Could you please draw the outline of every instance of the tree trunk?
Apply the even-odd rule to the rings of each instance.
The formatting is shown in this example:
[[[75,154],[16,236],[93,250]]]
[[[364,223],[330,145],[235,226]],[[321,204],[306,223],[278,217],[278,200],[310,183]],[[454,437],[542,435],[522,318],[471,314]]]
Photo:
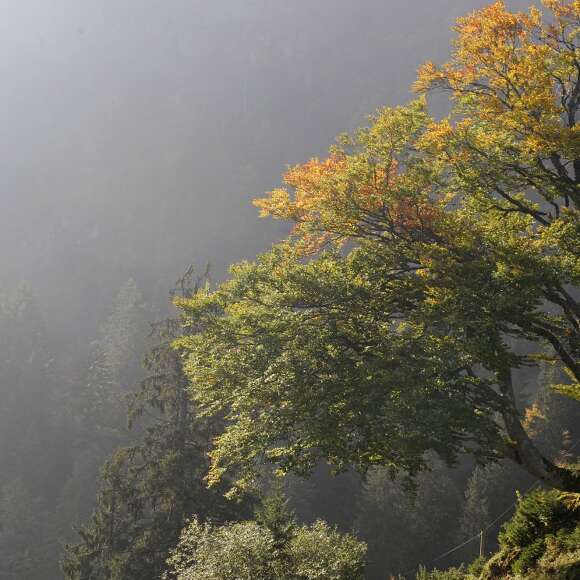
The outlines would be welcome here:
[[[506,446],[506,456],[511,459],[548,486],[565,491],[580,492],[580,476],[569,469],[556,465],[544,456],[537,448],[526,432],[522,424],[516,407],[510,368],[499,375],[499,385],[501,393],[506,399],[507,405],[502,415],[509,440]]]

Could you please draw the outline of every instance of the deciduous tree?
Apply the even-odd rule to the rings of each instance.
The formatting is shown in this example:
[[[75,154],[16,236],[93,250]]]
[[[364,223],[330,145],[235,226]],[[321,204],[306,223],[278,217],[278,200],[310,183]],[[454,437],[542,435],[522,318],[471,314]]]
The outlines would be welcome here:
[[[540,452],[524,428],[514,393],[513,370],[544,357],[546,342],[554,349],[554,360],[566,370],[568,392],[579,389],[580,307],[575,297],[580,279],[580,139],[575,119],[580,101],[579,2],[545,1],[552,18],[545,23],[539,10],[512,14],[499,2],[459,20],[451,63],[439,68],[429,63],[421,68],[416,88],[420,91],[445,90],[450,96],[454,112],[440,122],[429,117],[424,96],[405,107],[383,108],[355,135],[341,137],[325,160],[315,159],[287,171],[285,187],[256,202],[263,214],[296,222],[292,237],[255,261],[234,266],[231,279],[212,292],[206,289],[178,303],[192,332],[177,342],[188,355],[186,363],[193,395],[204,414],[225,413],[227,426],[215,443],[210,481],[218,481],[224,472],[237,469],[240,488],[250,484],[261,461],[272,462],[279,470],[308,473],[321,455],[339,470],[352,463],[363,470],[374,464],[414,474],[426,467],[426,452],[432,450],[451,465],[460,453],[472,452],[482,459],[509,457],[548,485],[569,490],[580,490],[580,478],[572,470]],[[531,346],[524,356],[512,347],[523,339]]]

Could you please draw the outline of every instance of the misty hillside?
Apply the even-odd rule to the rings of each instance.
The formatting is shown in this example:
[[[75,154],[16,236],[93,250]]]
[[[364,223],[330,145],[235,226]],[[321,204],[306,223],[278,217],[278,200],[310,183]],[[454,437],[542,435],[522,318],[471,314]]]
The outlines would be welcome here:
[[[537,14],[512,16],[540,0],[408,0],[243,0],[23,1],[8,0],[0,18],[0,148],[0,580],[124,580],[216,578],[413,578],[422,569],[461,567],[448,578],[467,578],[467,566],[483,551],[483,559],[468,573],[501,577],[516,560],[521,573],[537,565],[549,575],[578,573],[578,503],[579,378],[578,231],[580,156],[576,119],[580,93],[577,2],[549,0]],[[502,524],[525,511],[549,513],[548,537],[525,536],[531,547],[521,548],[517,516],[498,538]],[[538,493],[521,506],[515,493]],[[427,60],[449,69],[420,68]]]

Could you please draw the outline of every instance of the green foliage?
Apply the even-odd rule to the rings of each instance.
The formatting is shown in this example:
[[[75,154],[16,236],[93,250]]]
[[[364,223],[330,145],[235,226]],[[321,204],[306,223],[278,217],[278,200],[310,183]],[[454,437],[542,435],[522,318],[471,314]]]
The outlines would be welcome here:
[[[505,525],[500,535],[500,546],[507,549],[518,548],[524,548],[533,544],[538,538],[557,531],[571,522],[571,513],[562,502],[557,491],[534,491],[522,497],[519,502],[513,518]]]
[[[451,62],[439,69],[430,62],[421,69],[417,90],[447,89],[454,105],[451,117],[438,122],[429,116],[425,97],[403,106],[379,109],[367,126],[339,139],[324,160],[316,158],[287,170],[284,187],[256,202],[264,214],[296,223],[290,238],[253,262],[236,265],[228,282],[178,302],[191,333],[177,343],[187,353],[186,368],[201,413],[226,416],[225,432],[215,440],[209,482],[217,482],[225,472],[235,473],[238,490],[247,488],[256,476],[258,463],[269,462],[283,472],[308,473],[322,456],[338,470],[354,465],[363,471],[376,464],[414,475],[427,467],[426,454],[432,450],[450,465],[465,451],[485,459],[509,456],[548,484],[563,489],[580,490],[580,479],[537,450],[523,427],[513,385],[514,371],[544,355],[546,341],[553,349],[552,361],[563,367],[572,383],[580,381],[578,303],[572,290],[580,285],[580,206],[577,125],[577,60],[578,5],[549,1],[557,36],[536,10],[528,15],[511,13],[499,2],[461,19]],[[526,340],[530,350],[521,356],[512,344]]]
[[[183,531],[178,546],[168,561],[169,569],[163,578],[181,580],[229,580],[233,578],[244,580],[362,580],[366,547],[350,535],[343,535],[320,520],[309,526],[295,526],[291,535],[282,545],[278,544],[273,532],[265,526],[254,521],[231,523],[218,526],[209,523],[201,524],[195,517]]]
[[[308,472],[322,455],[338,469],[354,464],[364,470],[371,465],[387,465],[393,470],[415,473],[426,465],[425,452],[431,448],[451,464],[462,451],[481,449],[491,455],[498,440],[498,426],[492,415],[501,400],[488,397],[485,380],[464,373],[471,362],[457,338],[449,334],[445,325],[427,330],[423,321],[399,321],[399,311],[413,307],[422,292],[420,280],[393,276],[399,268],[398,257],[387,247],[367,243],[344,257],[330,251],[303,265],[289,246],[278,246],[253,264],[241,264],[234,269],[234,277],[213,294],[204,290],[187,300],[180,301],[188,327],[205,329],[200,333],[188,335],[176,343],[188,353],[185,367],[191,379],[191,391],[203,414],[225,413],[227,420],[225,432],[216,440],[210,481],[216,481],[226,469],[243,468],[237,484],[243,488],[255,474],[255,459],[269,461],[284,471]]]
[[[243,580],[252,580],[256,578],[267,580],[275,580],[277,576],[274,542],[272,535],[265,529],[254,522],[226,524],[220,527],[215,527],[208,523],[202,524],[194,518],[183,531],[177,549],[168,561],[171,573],[165,576],[182,580],[226,580],[232,578]]]
[[[458,568],[452,568],[442,571],[437,569],[428,571],[424,568],[420,569],[416,576],[416,580],[466,580],[467,576],[462,566]]]
[[[485,565],[486,560],[485,556],[479,556],[472,562],[471,562],[467,568],[467,572],[473,576],[479,577],[482,572]]]
[[[580,571],[580,555],[578,551],[580,547],[580,516],[577,506],[568,502],[556,489],[551,491],[534,491],[522,497],[519,502],[513,518],[503,526],[499,536],[500,550],[485,567],[484,572],[492,576],[504,573],[524,574],[535,569],[552,569],[559,574],[567,574],[575,565]],[[550,567],[554,561],[566,554],[572,555],[576,551],[578,559],[573,559],[559,570]]]
[[[96,510],[90,522],[80,529],[81,542],[68,547],[63,567],[67,580],[98,580],[157,579],[163,568],[169,550],[174,546],[186,521],[196,513],[202,520],[210,516],[220,522],[227,517],[246,513],[246,505],[226,501],[219,488],[207,490],[203,478],[208,466],[205,454],[213,429],[207,421],[198,421],[186,391],[187,382],[182,372],[179,355],[169,344],[180,332],[179,323],[170,318],[154,326],[152,338],[158,340],[145,357],[146,374],[132,398],[129,418],[132,425],[141,419],[146,425],[141,439],[131,446],[118,449],[103,468]],[[189,281],[184,281],[181,288],[182,295],[190,292]]]
[[[288,546],[288,553],[294,569],[294,578],[308,580],[362,580],[364,576],[364,559],[366,552],[366,546],[350,534],[341,534],[323,521],[318,521],[310,526],[303,526],[298,528]]]
[[[255,521],[263,527],[269,530],[272,535],[276,549],[282,549],[290,540],[296,530],[296,524],[294,512],[290,507],[289,502],[284,493],[281,482],[275,481],[270,491],[262,498],[255,511]]]

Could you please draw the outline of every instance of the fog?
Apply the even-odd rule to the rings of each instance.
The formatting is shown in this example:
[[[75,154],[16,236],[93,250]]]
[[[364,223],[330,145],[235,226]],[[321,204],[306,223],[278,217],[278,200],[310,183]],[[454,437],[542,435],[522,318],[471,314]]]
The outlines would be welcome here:
[[[59,374],[55,393],[71,393],[110,312],[116,295],[127,281],[133,279],[151,320],[166,309],[168,290],[190,263],[201,269],[210,264],[214,280],[224,279],[229,263],[252,258],[285,235],[288,226],[259,218],[251,200],[278,185],[285,167],[325,153],[337,134],[357,127],[376,107],[409,101],[416,68],[426,60],[441,62],[448,57],[454,19],[489,2],[479,0],[152,0],[4,0],[0,28],[0,295],[25,285],[32,296],[46,335],[46,347]],[[55,488],[43,500],[50,512],[76,461],[66,446],[55,444],[52,462],[43,468]],[[34,451],[13,451],[21,432],[8,426],[0,432],[0,459]],[[0,466],[0,484],[37,476],[11,462]],[[13,385],[0,377],[0,407],[7,405]],[[30,417],[46,399],[27,399],[25,417]],[[524,9],[532,0],[511,0],[507,7]],[[33,573],[16,572],[10,578],[36,578]]]
[[[133,276],[151,300],[164,300],[168,285],[186,265],[211,263],[216,275],[222,275],[229,263],[257,254],[283,233],[283,227],[258,218],[250,200],[276,185],[285,166],[325,152],[337,133],[353,128],[378,106],[405,102],[417,66],[427,58],[442,62],[449,50],[450,27],[456,17],[485,2],[450,0],[396,2],[388,0],[249,1],[102,1],[43,1],[4,2],[0,36],[0,148],[0,287],[27,282],[40,302],[52,332],[66,345],[89,337],[105,304],[126,278]],[[510,3],[511,7],[525,6],[524,0]]]

